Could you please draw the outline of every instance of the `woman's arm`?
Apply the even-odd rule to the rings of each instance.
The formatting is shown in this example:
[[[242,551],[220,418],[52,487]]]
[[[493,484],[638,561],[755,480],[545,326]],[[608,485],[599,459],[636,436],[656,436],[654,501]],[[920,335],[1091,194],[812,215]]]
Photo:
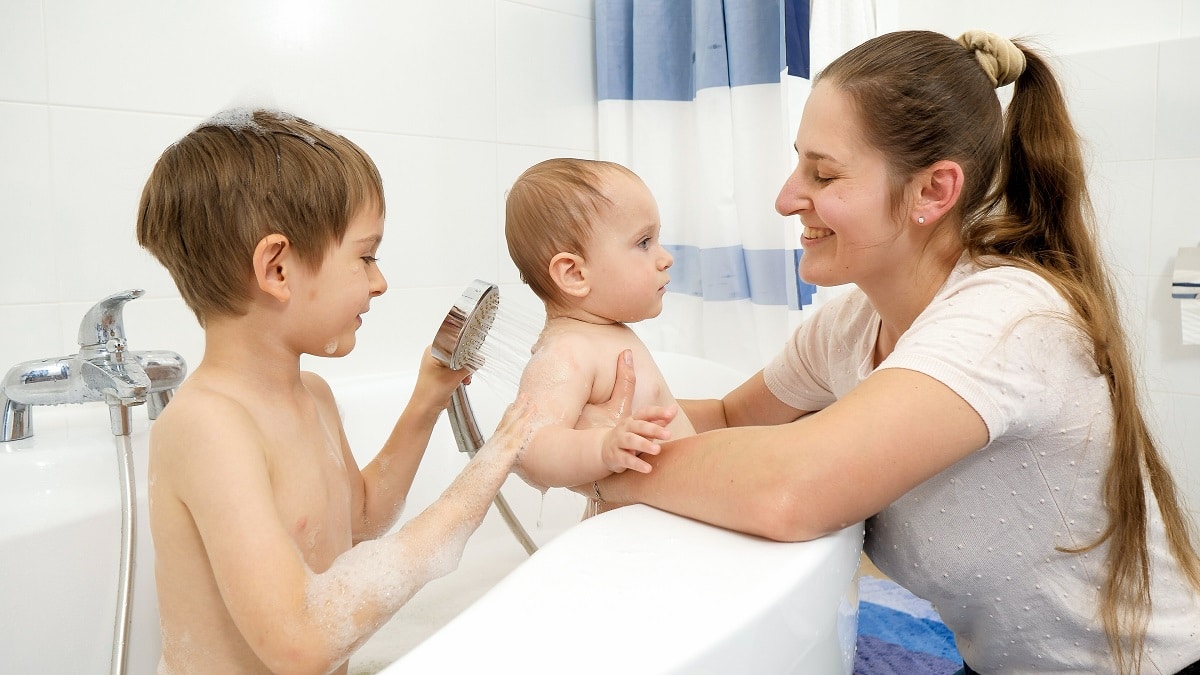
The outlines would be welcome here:
[[[616,474],[599,483],[600,495],[608,507],[640,502],[735,530],[784,541],[812,540],[875,514],[915,486],[984,445],[988,439],[987,429],[979,415],[956,393],[928,375],[901,369],[885,369],[872,375],[848,395],[826,409],[785,424],[720,429],[664,444],[660,455],[645,458],[654,468],[649,474]],[[760,373],[738,389],[741,408],[761,394]]]

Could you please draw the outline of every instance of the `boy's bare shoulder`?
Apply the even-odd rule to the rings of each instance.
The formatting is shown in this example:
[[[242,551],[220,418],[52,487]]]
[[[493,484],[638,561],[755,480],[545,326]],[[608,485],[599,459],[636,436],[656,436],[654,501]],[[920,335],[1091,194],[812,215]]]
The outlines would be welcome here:
[[[232,390],[216,386],[202,380],[185,382],[151,427],[151,452],[162,460],[186,454],[193,448],[203,448],[205,453],[221,453],[226,449],[258,441],[262,434],[247,403],[234,394]]]

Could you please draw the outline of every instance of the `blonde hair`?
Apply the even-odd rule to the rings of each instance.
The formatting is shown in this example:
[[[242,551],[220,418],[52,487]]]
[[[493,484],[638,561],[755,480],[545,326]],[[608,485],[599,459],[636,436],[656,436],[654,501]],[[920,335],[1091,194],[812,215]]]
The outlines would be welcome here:
[[[613,203],[605,192],[605,180],[615,172],[640,181],[636,174],[620,164],[605,161],[555,157],[528,168],[516,181],[509,191],[506,201],[505,234],[510,256],[521,274],[521,278],[542,301],[551,306],[561,305],[566,299],[549,274],[549,262],[556,255],[563,252],[584,256],[586,245],[592,234],[592,220]]]
[[[1062,551],[1080,553],[1108,544],[1106,574],[1100,592],[1100,616],[1119,671],[1139,672],[1151,602],[1148,503],[1143,484],[1148,483],[1158,503],[1171,552],[1193,586],[1200,590],[1200,562],[1174,482],[1140,410],[1136,372],[1119,316],[1115,294],[1097,245],[1080,144],[1059,85],[1046,61],[1020,41],[1001,40],[1000,53],[978,56],[996,40],[968,34],[961,43],[934,32],[908,31],[876,37],[839,58],[818,77],[851,96],[867,141],[881,150],[888,163],[894,209],[902,213],[901,190],[915,172],[945,158],[960,163],[965,177],[957,211],[962,217],[961,242],[972,259],[983,265],[1007,264],[1031,270],[1050,282],[1074,309],[1073,321],[1090,340],[1095,365],[1107,380],[1113,413],[1112,451],[1103,486],[1107,526],[1092,544]],[[993,87],[1009,79],[997,74],[1009,70],[1016,81],[1007,113],[1002,113]],[[1020,67],[987,68],[999,55],[1005,63],[1019,64],[1014,47],[1025,57]]]
[[[137,220],[137,240],[167,268],[185,301],[202,326],[211,315],[242,315],[250,296],[253,253],[259,241],[268,234],[284,234],[304,264],[316,270],[330,247],[340,243],[350,220],[364,209],[385,210],[382,182],[375,164],[360,147],[340,135],[298,117],[277,111],[234,109],[208,119],[162,153],[143,189]]]

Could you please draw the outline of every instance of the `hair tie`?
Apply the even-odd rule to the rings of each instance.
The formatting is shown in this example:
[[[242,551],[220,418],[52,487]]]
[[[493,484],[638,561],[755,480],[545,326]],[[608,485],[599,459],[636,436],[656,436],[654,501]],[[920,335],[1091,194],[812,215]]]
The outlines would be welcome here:
[[[965,47],[973,52],[977,60],[995,87],[1000,87],[1014,82],[1024,71],[1026,64],[1025,54],[1010,40],[982,30],[971,30],[962,34],[957,41]]]

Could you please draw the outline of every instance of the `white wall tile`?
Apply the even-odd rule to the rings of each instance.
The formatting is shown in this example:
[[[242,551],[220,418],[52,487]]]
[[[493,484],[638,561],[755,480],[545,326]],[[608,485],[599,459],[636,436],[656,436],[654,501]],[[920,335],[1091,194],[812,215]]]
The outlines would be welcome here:
[[[1129,273],[1143,275],[1151,273],[1149,249],[1152,213],[1147,196],[1153,194],[1154,174],[1154,161],[1103,162],[1094,165],[1089,175],[1089,189],[1095,210],[1100,241],[1109,264],[1115,268]]]
[[[497,86],[498,140],[502,142],[589,150],[596,147],[596,96],[593,22],[590,20],[522,5],[504,3],[497,6]],[[586,50],[577,48],[582,44],[590,45]]]
[[[1184,0],[1182,3],[1180,26],[1180,37],[1186,38],[1200,36],[1200,3],[1190,0]]]
[[[136,215],[142,187],[160,153],[195,125],[195,119],[76,108],[52,107],[51,116],[52,213],[57,233],[55,248],[60,257],[59,300],[93,302],[121,290],[140,288],[157,297],[175,295],[174,285],[163,268],[140,248],[136,241]]]
[[[1194,158],[1155,160],[1154,185],[1150,206],[1153,213],[1150,240],[1150,273],[1170,276],[1177,248],[1200,246],[1200,221],[1196,216],[1196,205],[1197,191],[1200,184],[1200,152]]]
[[[45,102],[47,93],[45,33],[42,21],[42,2],[38,0],[5,0],[0,6],[0,100],[36,102]]]
[[[1058,59],[1060,79],[1068,99],[1070,111],[1092,160],[1103,161],[1149,159],[1154,157],[1155,129],[1155,100],[1158,47],[1152,44],[1074,54]]]
[[[1200,445],[1200,397],[1181,394],[1156,394],[1150,397],[1153,405],[1151,409],[1160,449],[1171,469],[1173,477],[1185,503],[1195,518],[1200,518],[1200,454],[1195,451]]]
[[[9,161],[0,161],[0,305],[51,302],[57,300],[56,279],[61,259],[55,243],[51,213],[49,110],[43,105],[0,103],[0,148]]]
[[[492,0],[463,0],[453,3],[394,3],[383,0],[355,3],[335,3],[220,0],[204,3],[164,3],[146,0],[116,6],[74,1],[50,4],[47,8],[51,100],[64,104],[206,116],[234,104],[280,107],[337,128],[361,128],[484,139],[494,138],[494,13]]]
[[[1160,50],[1160,63],[1158,83],[1156,137],[1156,158],[1200,157],[1200,75],[1195,68],[1200,62],[1200,37],[1162,43]]]
[[[501,0],[498,4],[510,4],[525,5],[569,14],[590,19],[594,18],[594,0],[512,0],[508,2]]]
[[[62,352],[60,348],[63,329],[57,304],[0,304],[0,358],[0,379],[13,365],[25,361],[64,356],[73,352]],[[75,334],[77,323],[69,328]]]
[[[958,0],[899,0],[899,27],[933,30],[955,37],[969,29],[982,29],[1008,37],[1028,37],[1053,52],[1061,54],[1088,51],[1174,39],[1178,36],[1181,0],[1146,0],[1133,7],[1117,0],[1061,0],[1051,3],[1040,0],[1011,0],[995,3],[965,2]]]
[[[361,132],[346,134],[373,157],[383,177],[387,204],[386,234],[379,254],[381,267],[391,284],[399,287],[464,286],[475,278],[495,278],[496,271],[497,227],[494,205],[496,185],[495,146],[488,143]]]

